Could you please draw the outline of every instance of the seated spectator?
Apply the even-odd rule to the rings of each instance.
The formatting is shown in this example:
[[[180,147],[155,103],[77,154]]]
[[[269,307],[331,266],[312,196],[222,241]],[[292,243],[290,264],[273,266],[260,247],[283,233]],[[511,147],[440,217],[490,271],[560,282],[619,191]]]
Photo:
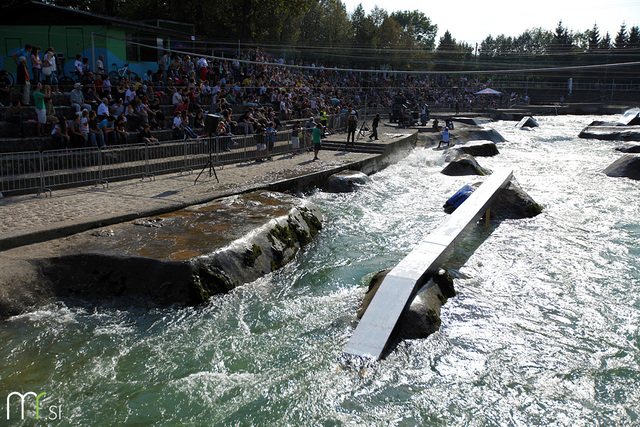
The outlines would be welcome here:
[[[145,123],[143,127],[143,129],[140,134],[143,142],[146,143],[158,143],[158,139],[152,136],[150,131],[150,127],[149,123]]]
[[[64,149],[69,148],[71,144],[70,137],[68,133],[67,124],[67,120],[62,120],[55,124],[51,134],[53,142],[55,148],[60,149]]]
[[[18,131],[21,138],[25,137],[24,117],[23,115],[21,105],[21,101],[18,99],[13,99],[11,106],[7,108],[5,115],[5,121],[6,121],[15,125]]]
[[[97,116],[99,120],[103,120],[109,116],[109,111],[108,100],[107,98],[103,98],[97,110]]]
[[[116,120],[115,116],[110,115],[101,121],[98,126],[101,130],[103,134],[104,141],[108,146],[117,145],[118,141],[117,133],[115,128],[115,124]]]
[[[160,106],[159,102],[160,102],[158,98],[155,98],[149,107],[154,114],[155,122],[155,127],[157,128],[164,129],[166,126],[165,115]]]
[[[77,112],[74,116],[73,120],[68,123],[68,130],[70,134],[70,143],[71,147],[75,148],[84,147],[86,142],[85,135],[82,130],[82,121],[81,123],[82,116],[82,112]]]
[[[182,116],[181,111],[174,111],[174,116],[172,124],[173,138],[176,139],[183,139],[184,137],[184,130],[182,124]]]
[[[96,146],[102,148],[106,146],[102,129],[98,126],[98,122],[97,115],[95,111],[91,111],[89,114],[89,119],[88,123],[89,131],[88,140],[89,146],[96,147]]]
[[[129,140],[128,141],[129,133],[126,128],[127,127],[127,123],[124,116],[121,115],[116,118],[115,128],[117,136],[118,144],[122,145],[124,144],[128,144]]]
[[[81,110],[85,109],[89,111],[91,110],[91,106],[84,101],[84,96],[81,90],[82,86],[81,83],[75,83],[73,89],[70,94],[70,102],[71,106],[75,107],[77,113],[81,111]]]
[[[46,122],[55,125],[59,121],[56,115],[55,107],[53,106],[52,99],[51,97],[45,97],[44,101],[45,101],[46,118]]]
[[[123,116],[125,113],[125,108],[122,97],[121,99],[120,97],[110,108],[110,115],[112,115],[116,117]]]

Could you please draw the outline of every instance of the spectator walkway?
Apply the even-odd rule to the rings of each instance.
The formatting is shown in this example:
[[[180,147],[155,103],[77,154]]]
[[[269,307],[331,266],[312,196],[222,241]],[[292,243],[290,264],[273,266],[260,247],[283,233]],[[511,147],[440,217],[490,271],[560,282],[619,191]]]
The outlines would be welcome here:
[[[271,161],[234,164],[215,169],[219,182],[206,169],[194,185],[199,169],[190,174],[172,174],[156,176],[155,181],[136,179],[111,183],[107,188],[92,186],[65,189],[54,191],[52,197],[38,196],[31,194],[0,198],[0,250],[68,235],[96,227],[180,209],[186,206],[207,202],[217,198],[254,190],[271,188],[274,184],[324,171],[338,171],[346,168],[351,164],[375,157],[378,154],[326,151],[320,151],[320,161],[313,162],[313,152],[304,152],[295,156],[288,154],[275,156]],[[409,134],[406,130],[402,131],[389,127],[380,127],[381,143],[389,144]],[[342,142],[346,135],[336,134],[328,141]]]

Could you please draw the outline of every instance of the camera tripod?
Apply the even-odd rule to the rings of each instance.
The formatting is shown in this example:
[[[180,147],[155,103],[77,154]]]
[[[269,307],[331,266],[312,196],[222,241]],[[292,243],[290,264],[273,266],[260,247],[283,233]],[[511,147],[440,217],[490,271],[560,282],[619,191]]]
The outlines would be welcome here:
[[[212,159],[213,150],[212,137],[213,136],[209,135],[208,147],[208,151],[209,159],[207,164],[203,168],[195,179],[194,184],[195,186],[202,173],[209,167],[209,177],[214,176],[219,184],[219,179],[218,179]],[[216,144],[216,153],[217,151],[219,138],[217,137],[215,138]]]

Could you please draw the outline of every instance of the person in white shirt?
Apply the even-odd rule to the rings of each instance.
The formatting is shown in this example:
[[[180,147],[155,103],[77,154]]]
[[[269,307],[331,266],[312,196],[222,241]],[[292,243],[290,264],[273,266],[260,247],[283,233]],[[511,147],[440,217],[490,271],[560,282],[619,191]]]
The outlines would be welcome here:
[[[125,105],[130,103],[134,98],[136,94],[137,93],[133,90],[133,86],[129,86],[126,91],[124,101]]]
[[[103,98],[101,103],[98,107],[97,112],[98,118],[102,120],[103,119],[109,116],[108,98]]]
[[[104,57],[103,55],[99,55],[97,62],[96,60],[95,69],[96,73],[103,75],[106,71],[106,69],[103,63]]]
[[[182,97],[180,91],[181,90],[176,90],[172,97],[172,105],[175,106],[182,104]]]

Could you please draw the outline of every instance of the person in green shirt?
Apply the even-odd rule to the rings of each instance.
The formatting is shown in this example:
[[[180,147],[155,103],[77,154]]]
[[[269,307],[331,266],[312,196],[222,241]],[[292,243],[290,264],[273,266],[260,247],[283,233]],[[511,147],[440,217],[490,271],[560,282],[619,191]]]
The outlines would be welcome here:
[[[51,90],[49,86],[45,86],[45,89],[43,93],[43,86],[41,82],[38,82],[35,90],[33,93],[35,104],[35,108],[37,116],[37,128],[38,136],[45,136],[44,131],[44,126],[47,122],[46,106],[45,105],[44,98],[46,97],[51,98]]]
[[[314,152],[314,156],[313,161],[318,160],[318,152],[320,151],[321,147],[321,138],[323,133],[322,126],[320,122],[318,122],[313,130],[313,140]]]

